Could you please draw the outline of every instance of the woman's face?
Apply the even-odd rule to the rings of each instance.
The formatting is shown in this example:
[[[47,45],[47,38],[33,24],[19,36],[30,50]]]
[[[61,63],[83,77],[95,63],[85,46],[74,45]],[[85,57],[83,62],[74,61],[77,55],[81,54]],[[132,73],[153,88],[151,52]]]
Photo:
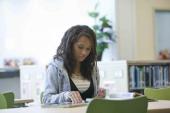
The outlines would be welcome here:
[[[81,62],[85,60],[85,59],[90,53],[92,46],[92,44],[89,38],[85,36],[81,36],[78,41],[74,43],[73,48],[75,59],[78,61],[76,62]]]

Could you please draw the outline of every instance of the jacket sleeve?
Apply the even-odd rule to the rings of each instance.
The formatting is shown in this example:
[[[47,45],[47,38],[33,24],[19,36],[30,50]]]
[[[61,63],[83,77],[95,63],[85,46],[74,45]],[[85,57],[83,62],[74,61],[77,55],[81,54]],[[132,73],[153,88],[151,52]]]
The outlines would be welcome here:
[[[98,91],[100,82],[100,78],[99,71],[96,65],[93,70],[93,76],[94,90],[94,96],[97,96]]]
[[[100,76],[98,67],[96,67],[96,73],[97,85],[97,93],[99,88],[100,82]]]
[[[60,75],[61,73],[57,67],[52,65],[49,65],[46,72],[45,83],[45,89],[43,93],[42,102],[45,104],[50,104],[54,103],[57,104],[66,102],[70,101],[70,98],[68,97],[69,93],[69,91],[66,91],[59,93],[59,87],[62,85],[60,79]]]

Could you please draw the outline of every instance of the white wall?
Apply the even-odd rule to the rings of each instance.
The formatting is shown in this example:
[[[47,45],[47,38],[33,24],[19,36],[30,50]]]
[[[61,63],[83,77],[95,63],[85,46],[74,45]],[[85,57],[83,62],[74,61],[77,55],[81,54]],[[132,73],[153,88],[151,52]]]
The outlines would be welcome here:
[[[155,49],[155,38],[154,33],[155,35],[154,24],[154,10],[157,9],[166,9],[170,10],[170,0],[118,0],[116,1],[117,9],[116,7],[117,17],[117,26],[119,37],[119,45],[120,57],[123,59],[154,59],[156,58]]]
[[[116,0],[116,17],[118,36],[118,45],[119,55],[121,59],[131,59],[135,58],[136,48],[136,16],[135,18],[136,12],[136,1],[134,0]]]

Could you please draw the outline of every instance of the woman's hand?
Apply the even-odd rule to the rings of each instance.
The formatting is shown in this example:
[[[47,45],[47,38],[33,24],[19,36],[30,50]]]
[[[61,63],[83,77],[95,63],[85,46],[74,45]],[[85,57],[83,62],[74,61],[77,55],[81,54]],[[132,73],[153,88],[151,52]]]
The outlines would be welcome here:
[[[106,89],[102,88],[99,88],[97,96],[103,98],[106,96]]]
[[[83,101],[79,92],[77,91],[71,91],[69,94],[69,98],[71,99],[72,103],[82,103]]]

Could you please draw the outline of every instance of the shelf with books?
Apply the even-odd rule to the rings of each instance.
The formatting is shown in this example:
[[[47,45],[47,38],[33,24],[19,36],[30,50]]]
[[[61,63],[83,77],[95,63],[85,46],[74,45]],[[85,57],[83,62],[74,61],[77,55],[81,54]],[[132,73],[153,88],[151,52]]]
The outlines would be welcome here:
[[[99,66],[99,73],[101,69],[102,70],[105,70],[106,75],[107,74],[109,70],[110,71],[108,76],[111,76],[112,80],[113,81],[115,86],[114,87],[115,91],[132,92],[138,92],[143,93],[143,89],[146,87],[151,87],[158,88],[170,86],[170,60],[128,60],[118,60],[116,61],[101,63],[100,61]],[[102,63],[105,66],[101,66]]]
[[[151,87],[158,88],[165,87],[170,85],[170,62],[168,61],[155,61],[141,62],[141,60],[139,64],[139,62],[134,62],[134,65],[132,62],[128,64],[128,69],[129,83],[129,87],[130,91],[132,91],[136,89],[144,89],[146,87]]]

